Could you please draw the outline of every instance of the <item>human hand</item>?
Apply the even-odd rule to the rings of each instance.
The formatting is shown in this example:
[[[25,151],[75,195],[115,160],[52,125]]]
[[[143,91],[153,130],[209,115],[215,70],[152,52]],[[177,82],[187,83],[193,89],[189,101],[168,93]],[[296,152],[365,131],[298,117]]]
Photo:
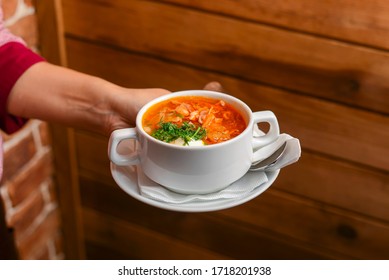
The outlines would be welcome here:
[[[213,81],[208,83],[204,86],[204,90],[208,90],[212,91],[223,92],[224,89],[223,88],[221,84],[220,83],[216,81]]]
[[[113,113],[108,116],[106,128],[104,129],[107,135],[108,135],[113,131],[117,129],[126,128],[130,126],[135,126],[136,116],[138,112],[145,104],[154,99],[163,95],[170,93],[168,90],[159,88],[136,89],[120,88],[116,90],[118,92],[114,92],[110,95],[111,97],[112,111]]]

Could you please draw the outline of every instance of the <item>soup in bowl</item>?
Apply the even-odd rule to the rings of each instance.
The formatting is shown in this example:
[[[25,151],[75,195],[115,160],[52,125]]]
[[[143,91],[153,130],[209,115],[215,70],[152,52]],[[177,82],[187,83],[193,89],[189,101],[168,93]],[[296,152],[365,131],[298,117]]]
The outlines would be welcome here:
[[[143,114],[142,123],[143,130],[153,137],[164,142],[184,146],[194,146],[211,145],[224,142],[237,136],[246,129],[247,124],[241,113],[222,99],[218,99],[201,96],[178,96],[160,102],[153,105]]]
[[[243,176],[248,170],[254,160],[253,155],[255,150],[277,139],[279,132],[278,122],[274,114],[270,111],[253,112],[244,102],[228,94],[203,90],[192,90],[172,93],[153,100],[145,105],[138,113],[135,128],[120,129],[113,132],[110,137],[108,152],[110,160],[117,165],[124,166],[137,165],[150,179],[175,192],[186,194],[204,194],[218,191],[226,187]],[[128,155],[119,154],[117,148],[120,142],[128,139],[132,139],[138,142],[135,153]],[[270,126],[269,132],[261,136],[253,137],[253,128],[260,122],[267,122]]]

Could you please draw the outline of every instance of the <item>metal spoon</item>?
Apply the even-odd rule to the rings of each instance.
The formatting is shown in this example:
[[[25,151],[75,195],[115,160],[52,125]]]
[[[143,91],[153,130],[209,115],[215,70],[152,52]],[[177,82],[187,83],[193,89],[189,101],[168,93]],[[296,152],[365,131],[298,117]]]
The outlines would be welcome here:
[[[281,157],[285,150],[286,144],[286,140],[276,151],[267,158],[257,163],[252,164],[250,168],[248,169],[251,171],[256,171],[263,170],[268,167],[269,167],[273,164]]]

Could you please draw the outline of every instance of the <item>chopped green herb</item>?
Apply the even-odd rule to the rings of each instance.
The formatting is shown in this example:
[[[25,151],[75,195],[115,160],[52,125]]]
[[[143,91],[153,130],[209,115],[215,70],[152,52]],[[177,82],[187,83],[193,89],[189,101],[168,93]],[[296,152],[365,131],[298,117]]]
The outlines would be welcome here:
[[[159,140],[169,143],[179,138],[180,138],[184,141],[184,145],[189,145],[189,141],[196,141],[201,139],[205,137],[206,133],[205,129],[201,127],[196,127],[193,123],[185,122],[180,126],[170,122],[162,123],[159,123],[160,128],[154,131],[152,134],[153,137]]]

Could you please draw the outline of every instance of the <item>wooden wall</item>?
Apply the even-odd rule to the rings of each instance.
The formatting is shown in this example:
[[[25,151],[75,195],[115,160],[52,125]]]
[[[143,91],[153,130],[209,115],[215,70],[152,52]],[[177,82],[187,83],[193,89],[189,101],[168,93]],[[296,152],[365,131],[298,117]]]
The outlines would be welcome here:
[[[186,214],[162,210],[137,202],[119,189],[111,178],[107,156],[107,139],[82,131],[71,133],[76,171],[72,173],[78,187],[81,203],[76,205],[81,210],[86,258],[183,259],[383,259],[389,258],[389,48],[389,4],[386,0],[364,1],[280,1],[242,0],[199,1],[179,0],[148,1],[126,0],[62,0],[66,54],[68,67],[98,76],[127,87],[160,87],[172,90],[199,89],[208,81],[219,80],[228,92],[249,104],[253,110],[271,109],[278,117],[281,130],[300,138],[303,151],[302,158],[298,163],[283,170],[274,185],[262,195],[246,204],[231,209],[209,213]]]

